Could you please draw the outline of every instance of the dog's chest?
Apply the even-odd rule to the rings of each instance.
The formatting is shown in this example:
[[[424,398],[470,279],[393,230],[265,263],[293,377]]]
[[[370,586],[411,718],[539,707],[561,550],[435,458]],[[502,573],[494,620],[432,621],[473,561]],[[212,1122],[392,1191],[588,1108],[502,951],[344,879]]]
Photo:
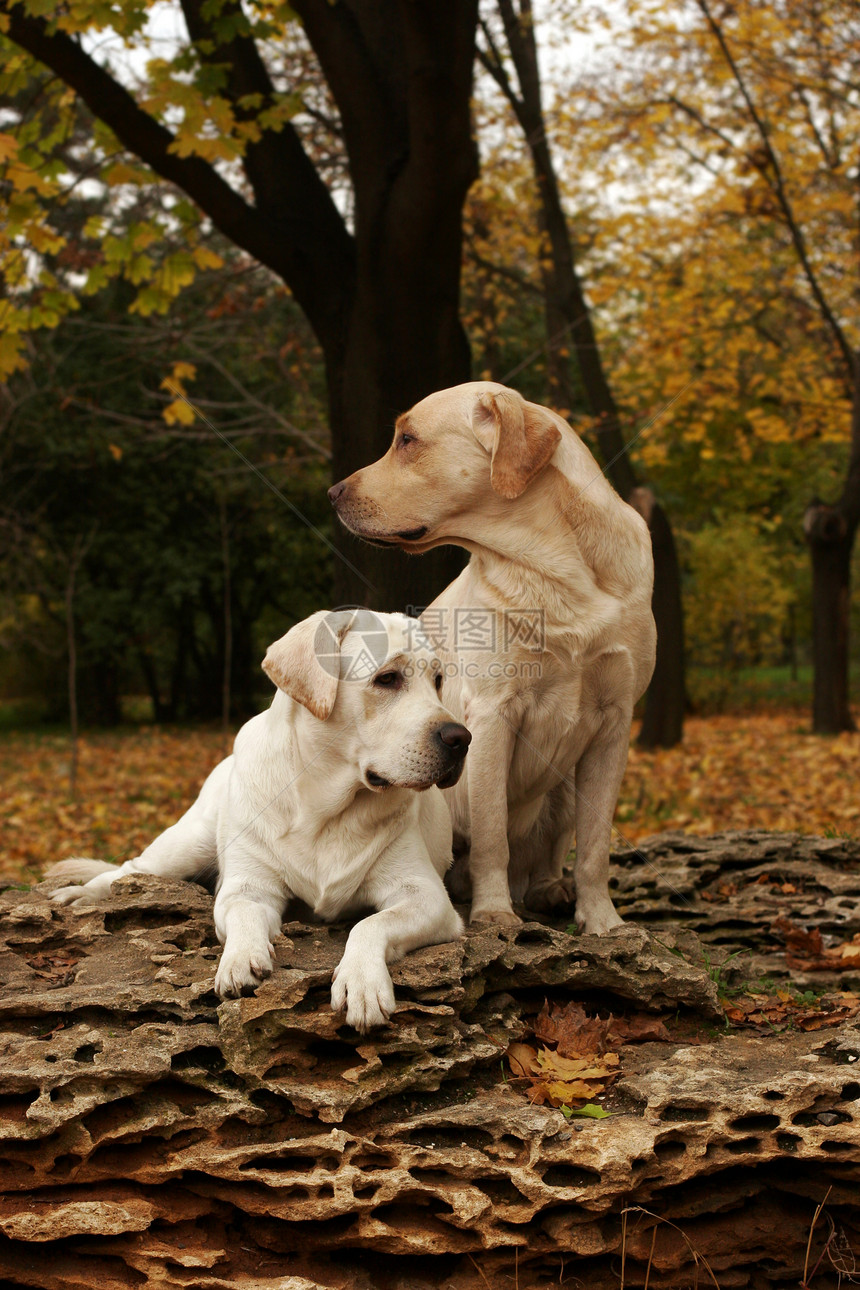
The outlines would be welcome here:
[[[578,678],[573,678],[534,694],[521,713],[514,741],[509,779],[509,800],[514,801],[536,789],[547,791],[563,779],[575,765],[596,729],[594,716],[589,716],[591,705],[584,703]]]
[[[276,841],[275,849],[280,869],[291,892],[313,908],[322,917],[331,919],[350,906],[355,895],[383,854],[406,825],[409,809],[408,804],[380,812],[376,799],[355,801],[349,808],[329,818],[322,818],[313,810],[296,810],[288,830]]]

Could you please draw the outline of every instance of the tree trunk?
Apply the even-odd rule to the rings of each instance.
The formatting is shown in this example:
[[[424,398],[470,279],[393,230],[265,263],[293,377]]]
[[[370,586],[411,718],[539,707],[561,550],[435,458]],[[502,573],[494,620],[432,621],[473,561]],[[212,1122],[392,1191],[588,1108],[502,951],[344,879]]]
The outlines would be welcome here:
[[[146,645],[142,645],[138,651],[139,665],[151,699],[153,712],[153,719],[156,724],[160,724],[168,719],[168,712],[162,700],[158,676],[152,655]]]
[[[222,555],[223,603],[222,658],[222,705],[221,716],[222,736],[226,755],[229,750],[230,741],[229,735],[231,707],[233,655],[232,590],[232,577],[230,541],[226,503],[223,496],[219,500],[219,520]]]
[[[804,515],[803,526],[812,561],[813,607],[813,664],[814,668],[813,731],[819,734],[834,734],[855,729],[849,699],[850,566],[854,540],[860,521],[860,354],[859,350],[853,357],[853,389],[850,454],[842,494],[837,503],[831,506],[814,497]]]
[[[621,428],[619,412],[603,366],[589,308],[576,267],[575,257],[545,126],[531,0],[521,0],[518,14],[512,0],[497,0],[519,88],[517,94],[487,25],[482,28],[491,49],[480,57],[510,103],[527,141],[539,194],[541,230],[547,240],[549,253],[542,265],[547,336],[550,395],[556,404],[569,413],[573,399],[567,356],[568,345],[573,345],[589,411],[597,420],[596,434],[606,473],[621,497],[641,511],[651,531],[655,570],[653,609],[657,630],[657,661],[638,742],[647,747],[669,747],[681,741],[686,696],[684,674],[683,616],[679,565],[671,526],[665,512],[655,502],[650,490],[640,487]]]
[[[680,585],[680,569],[672,530],[666,514],[647,489],[638,488],[631,499],[646,516],[649,526],[654,554],[655,576],[652,605],[658,629],[658,644],[655,671],[646,696],[646,707],[637,742],[644,748],[672,747],[681,741],[686,701],[684,678],[684,629]],[[651,496],[651,506],[636,494]]]
[[[850,565],[856,525],[851,526],[840,506],[828,506],[816,500],[807,509],[804,519],[804,528],[812,559],[814,688],[813,697],[813,732],[820,734],[834,734],[855,729],[849,701]]]
[[[65,595],[67,643],[69,727],[70,731],[69,794],[73,799],[76,795],[79,752],[79,735],[77,678],[77,650],[74,613],[75,607],[75,586],[78,563],[78,546],[76,542],[74,551],[69,563]]]

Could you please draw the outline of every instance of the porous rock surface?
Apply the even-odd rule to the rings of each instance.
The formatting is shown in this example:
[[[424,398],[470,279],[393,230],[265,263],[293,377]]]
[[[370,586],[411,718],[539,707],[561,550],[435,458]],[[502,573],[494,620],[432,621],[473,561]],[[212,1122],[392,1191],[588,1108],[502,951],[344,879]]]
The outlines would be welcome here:
[[[705,840],[669,834],[615,860],[616,900],[629,923],[604,938],[567,935],[565,920],[472,932],[461,943],[418,950],[393,970],[398,1006],[391,1027],[362,1038],[327,1005],[331,974],[348,929],[286,923],[274,975],[251,997],[219,1004],[212,987],[217,956],[209,895],[199,887],[135,876],[122,881],[110,902],[78,911],[49,904],[50,884],[0,895],[0,1285],[41,1287],[237,1287],[244,1290],[466,1290],[496,1284],[527,1290],[558,1285],[683,1287],[709,1283],[705,1260],[722,1288],[798,1285],[815,1208],[828,1192],[826,1212],[813,1236],[810,1290],[825,1290],[860,1251],[860,1033],[853,1025],[768,1036],[726,1031],[717,996],[721,960],[743,945],[755,967],[785,978],[785,960],[771,924],[777,915],[845,938],[860,928],[860,856],[852,842],[767,834],[723,834]],[[521,1037],[545,998],[677,1018],[673,1040],[622,1049],[622,1076],[607,1098],[611,1118],[567,1121],[559,1110],[530,1104],[502,1061],[508,1042]],[[850,967],[826,985],[852,988]]]

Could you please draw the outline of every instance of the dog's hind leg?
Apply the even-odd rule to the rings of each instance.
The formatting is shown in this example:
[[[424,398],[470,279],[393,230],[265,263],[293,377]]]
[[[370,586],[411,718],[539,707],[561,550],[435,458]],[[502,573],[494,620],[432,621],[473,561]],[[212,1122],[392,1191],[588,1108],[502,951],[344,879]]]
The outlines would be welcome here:
[[[574,885],[572,876],[564,876],[564,864],[570,854],[573,842],[573,828],[568,828],[541,846],[541,858],[531,873],[528,887],[523,898],[526,909],[548,913],[571,906],[574,899]]]
[[[215,797],[222,789],[227,772],[222,770],[228,763],[222,762],[211,774],[198,798],[180,820],[162,833],[137,857],[117,866],[93,862],[86,863],[99,866],[99,871],[84,884],[62,887],[52,893],[51,899],[58,904],[91,904],[106,898],[115,882],[121,877],[133,873],[148,873],[164,877],[185,880],[201,877],[217,866]],[[45,877],[78,875],[72,865],[85,862],[64,862],[47,873]],[[85,868],[80,876],[86,877]]]
[[[564,867],[572,849],[574,826],[576,817],[575,772],[571,772],[565,779],[551,791],[542,818],[531,839],[529,864],[523,901],[526,908],[540,912],[550,912],[571,906],[574,901],[574,880],[572,874],[565,874]],[[512,889],[515,885],[513,876],[515,852],[512,861]]]

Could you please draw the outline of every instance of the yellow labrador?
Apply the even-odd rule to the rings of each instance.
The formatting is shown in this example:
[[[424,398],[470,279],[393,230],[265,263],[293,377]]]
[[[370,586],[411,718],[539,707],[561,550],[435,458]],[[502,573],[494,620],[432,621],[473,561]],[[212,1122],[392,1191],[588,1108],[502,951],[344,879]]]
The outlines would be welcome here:
[[[217,935],[224,947],[214,985],[223,998],[255,988],[273,969],[273,947],[288,900],[297,895],[327,921],[369,906],[379,911],[353,927],[333,982],[332,1006],[361,1032],[387,1020],[395,1004],[388,964],[416,947],[457,939],[463,928],[442,881],[452,859],[451,820],[439,788],[457,783],[471,736],[440,702],[441,666],[415,619],[363,611],[312,615],[269,648],[263,667],[279,689],[270,708],[242,726],[232,753],[213,770],[191,808],[136,858],[119,866],[83,859],[63,861],[45,875],[87,882],[54,891],[57,903],[89,903],[106,899],[115,880],[137,871],[188,880],[218,872],[214,917]]]
[[[363,539],[419,553],[446,542],[471,551],[469,565],[424,614],[424,623],[445,665],[446,702],[474,735],[466,778],[448,797],[456,843],[468,848],[473,921],[516,923],[511,897],[539,910],[571,902],[562,872],[576,828],[575,919],[585,932],[604,933],[621,922],[607,891],[612,820],[626,761],[632,713],[653,672],[656,636],[651,607],[653,564],[647,524],[611,488],[585,444],[559,416],[497,383],[475,382],[434,393],[398,419],[392,446],[383,458],[332,487],[329,495],[343,524]]]

